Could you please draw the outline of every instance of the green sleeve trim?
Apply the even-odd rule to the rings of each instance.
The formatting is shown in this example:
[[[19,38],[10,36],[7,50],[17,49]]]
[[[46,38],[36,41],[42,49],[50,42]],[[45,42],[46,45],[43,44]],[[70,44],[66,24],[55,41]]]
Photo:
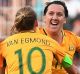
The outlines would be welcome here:
[[[70,68],[73,63],[72,62],[72,61],[68,55],[65,55],[65,56],[62,62],[62,66],[65,68]]]

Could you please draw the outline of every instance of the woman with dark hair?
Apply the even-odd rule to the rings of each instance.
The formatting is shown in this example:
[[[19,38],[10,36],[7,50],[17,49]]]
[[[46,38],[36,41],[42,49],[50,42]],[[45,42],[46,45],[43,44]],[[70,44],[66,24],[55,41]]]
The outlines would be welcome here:
[[[68,16],[68,11],[66,6],[64,2],[60,1],[55,1],[51,2],[48,2],[45,8],[44,9],[44,18],[45,28],[40,28],[40,33],[44,34],[52,38],[58,42],[63,49],[62,51],[68,52],[67,53],[71,58],[73,61],[73,56],[75,52],[75,51],[80,52],[80,38],[75,35],[69,31],[67,30],[63,30],[63,25],[66,24]],[[61,63],[60,65],[56,59],[57,62],[53,62],[55,61],[52,62],[56,64],[54,65],[53,63],[53,74],[67,74],[67,73],[63,67],[62,68]],[[79,72],[76,66],[75,65],[74,71]],[[69,69],[68,67],[66,70]],[[70,73],[72,72],[71,70]]]

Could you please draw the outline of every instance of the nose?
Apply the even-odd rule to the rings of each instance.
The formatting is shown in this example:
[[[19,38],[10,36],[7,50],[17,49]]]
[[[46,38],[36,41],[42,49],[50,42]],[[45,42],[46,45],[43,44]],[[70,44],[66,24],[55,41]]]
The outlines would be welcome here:
[[[56,14],[55,13],[52,17],[52,19],[58,19],[58,18]]]

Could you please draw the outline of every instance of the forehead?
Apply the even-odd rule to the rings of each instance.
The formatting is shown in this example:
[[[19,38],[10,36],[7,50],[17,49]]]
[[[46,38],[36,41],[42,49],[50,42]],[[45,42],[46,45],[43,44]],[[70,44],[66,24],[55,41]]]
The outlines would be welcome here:
[[[64,7],[61,5],[56,4],[52,4],[48,6],[48,11],[55,11],[60,12],[64,12]]]

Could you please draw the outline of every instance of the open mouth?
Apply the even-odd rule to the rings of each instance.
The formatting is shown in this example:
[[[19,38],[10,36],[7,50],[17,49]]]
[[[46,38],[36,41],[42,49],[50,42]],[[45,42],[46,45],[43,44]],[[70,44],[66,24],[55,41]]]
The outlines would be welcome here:
[[[51,23],[53,25],[57,25],[59,24],[55,24]]]
[[[55,23],[51,22],[52,25],[58,25],[58,23]]]
[[[51,21],[53,20],[49,21],[52,23],[50,24],[57,26],[58,24],[58,22],[56,21]]]

